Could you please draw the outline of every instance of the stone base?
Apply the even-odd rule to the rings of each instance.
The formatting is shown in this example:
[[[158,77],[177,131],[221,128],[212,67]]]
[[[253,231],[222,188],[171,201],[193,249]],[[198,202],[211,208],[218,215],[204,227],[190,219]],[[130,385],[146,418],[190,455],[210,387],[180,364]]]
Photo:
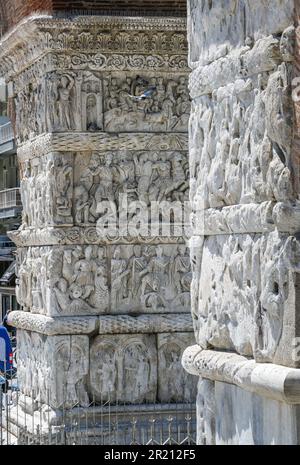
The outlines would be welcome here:
[[[216,427],[215,436],[215,442],[219,445],[294,445],[299,444],[299,431],[300,409],[300,405],[292,405],[263,397],[259,395],[248,392],[235,386],[220,382],[215,382],[215,423]]]
[[[254,360],[232,353],[207,350],[203,350],[198,346],[193,346],[186,350],[183,357],[183,365],[188,372],[199,376],[197,403],[197,443],[211,445],[298,445],[300,441],[300,370],[273,364],[256,363]]]
[[[29,398],[19,399],[18,404],[10,409],[2,418],[4,428],[8,428],[9,434],[15,437],[18,444],[54,444],[103,445],[158,444],[195,443],[196,433],[196,412],[193,404],[184,404],[114,405],[105,404],[101,406],[91,406],[87,408],[81,407],[63,410],[56,410],[50,409],[45,405],[34,405]]]

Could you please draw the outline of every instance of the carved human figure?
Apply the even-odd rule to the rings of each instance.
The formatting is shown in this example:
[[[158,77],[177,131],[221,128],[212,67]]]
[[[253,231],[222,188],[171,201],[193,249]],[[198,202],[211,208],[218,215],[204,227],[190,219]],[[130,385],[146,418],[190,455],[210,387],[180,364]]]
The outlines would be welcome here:
[[[135,154],[134,159],[136,170],[136,174],[138,178],[138,183],[137,187],[138,199],[139,200],[148,204],[149,204],[149,189],[151,184],[152,178],[152,162],[149,158],[148,154],[144,153],[138,158]]]
[[[31,168],[31,164],[29,160],[28,159],[25,163],[25,167],[24,174],[21,180],[20,184],[20,188],[23,208],[22,215],[22,221],[23,227],[29,226],[31,222],[30,209],[30,193],[29,189],[30,189]]]
[[[119,304],[127,297],[128,293],[128,285],[127,287],[128,275],[131,273],[127,266],[127,260],[121,258],[120,249],[116,248],[111,261],[111,273],[112,277],[111,296],[111,301],[112,309],[116,310]]]
[[[73,125],[72,120],[72,109],[71,92],[74,86],[75,82],[74,78],[69,75],[63,75],[60,80],[60,83],[58,87],[58,114],[60,126],[60,130],[67,130],[72,129]]]
[[[90,299],[90,303],[95,307],[99,307],[104,308],[108,305],[109,296],[109,292],[107,280],[107,266],[106,262],[104,249],[100,246],[98,249],[98,254],[97,258],[93,262],[93,270],[95,277],[95,289]]]
[[[87,102],[86,107],[87,105],[87,112],[86,110],[87,116],[87,130],[91,131],[95,131],[99,129],[98,127],[97,120],[97,102],[96,97],[94,94],[90,94],[87,98]]]
[[[141,291],[141,299],[146,294],[150,292],[158,293],[160,290],[165,291],[170,278],[168,274],[170,258],[163,255],[163,248],[160,246],[156,246],[156,255],[151,258],[150,262],[146,268],[140,273],[140,278],[142,278]]]
[[[139,400],[141,396],[144,392],[147,392],[149,381],[150,370],[149,361],[146,349],[138,344],[133,344],[125,349],[124,354],[123,366],[124,374],[124,381],[123,388],[126,393],[131,397],[133,401]]]
[[[77,405],[86,406],[89,404],[87,393],[84,384],[84,380],[87,373],[86,366],[87,363],[84,358],[85,356],[81,348],[73,343],[71,344],[63,343],[58,346],[55,352],[55,356],[54,358],[56,367],[55,368],[56,401],[58,405],[68,407]]]
[[[184,279],[185,275],[190,274],[190,263],[189,258],[186,254],[186,245],[179,245],[177,249],[178,253],[175,257],[172,264],[170,268],[172,274],[172,278],[178,295],[184,291],[188,292],[188,289],[186,289],[186,283]]]
[[[81,288],[83,292],[81,296],[82,299],[87,299],[94,290],[94,283],[93,266],[92,255],[93,251],[92,246],[85,247],[84,257],[75,263],[74,269],[75,279],[75,283]]]
[[[182,399],[184,391],[185,377],[185,373],[181,365],[181,352],[179,347],[177,350],[175,348],[171,348],[170,354],[165,354],[165,357],[170,361],[166,364],[167,366],[167,372],[166,376],[168,385],[168,390],[170,394],[170,398],[177,401]]]
[[[140,275],[146,266],[147,262],[146,258],[142,255],[142,247],[139,245],[135,245],[133,248],[133,256],[131,257],[129,267],[131,271],[128,283],[128,287],[130,290],[133,300],[138,296],[141,283]]]
[[[151,185],[150,194],[151,200],[157,200],[158,202],[162,201],[171,184],[171,165],[169,161],[165,159],[158,159],[158,154],[154,152],[153,157],[153,163],[152,168],[154,172],[154,181],[152,187]]]
[[[113,78],[112,77],[111,82],[109,88],[109,95],[107,99],[106,100],[106,106],[107,110],[111,110],[117,107],[118,105],[118,84],[117,79]]]
[[[89,210],[90,206],[89,201],[89,194],[87,190],[84,186],[84,185],[81,184],[76,186],[74,190],[75,204],[76,211],[75,212],[75,219],[76,223],[88,223],[89,221]]]
[[[60,215],[58,216],[67,217],[71,215],[72,189],[72,177],[73,171],[72,166],[69,165],[68,161],[63,159],[61,160],[55,160],[55,166],[58,168],[55,170],[56,180],[56,193],[57,213]]]
[[[47,105],[46,118],[47,126],[48,130],[52,130],[58,127],[58,109],[57,105],[58,101],[58,78],[56,73],[52,73],[48,78],[47,83]]]
[[[114,201],[114,194],[113,183],[114,169],[112,168],[113,154],[109,152],[105,154],[105,166],[102,165],[99,171],[100,179],[99,185],[97,188],[95,195],[96,204],[104,200]]]
[[[115,393],[116,387],[116,376],[117,374],[115,360],[115,356],[113,352],[108,350],[104,349],[99,360],[100,364],[98,369],[97,367],[97,372],[99,383],[99,390],[102,396],[108,395],[108,398],[111,399],[111,396]]]

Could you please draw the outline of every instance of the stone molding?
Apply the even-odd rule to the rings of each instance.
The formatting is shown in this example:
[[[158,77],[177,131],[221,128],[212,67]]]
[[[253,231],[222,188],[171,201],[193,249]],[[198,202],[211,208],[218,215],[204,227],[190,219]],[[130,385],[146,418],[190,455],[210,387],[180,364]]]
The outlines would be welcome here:
[[[13,311],[9,313],[8,320],[9,324],[19,329],[31,331],[51,336],[58,335],[90,334],[95,332],[102,335],[107,334],[128,334],[178,332],[192,332],[192,319],[190,313],[167,315],[169,314],[130,316],[125,315],[90,317],[64,317],[54,318],[22,311]]]
[[[295,369],[279,365],[268,363],[257,363],[252,359],[241,356],[235,353],[207,350],[203,350],[198,344],[187,348],[184,353],[182,359],[182,365],[190,374],[214,381],[223,382],[235,385],[243,389],[268,398],[291,404],[300,404],[300,369]]]
[[[139,236],[121,236],[98,235],[96,226],[78,227],[64,227],[52,227],[40,229],[38,228],[25,228],[21,230],[14,231],[10,231],[8,235],[18,247],[38,246],[51,245],[82,245],[86,244],[111,245],[124,245],[147,244],[157,245],[158,244],[175,244],[186,243],[188,239],[180,236]]]
[[[121,133],[117,134],[97,131],[97,133],[77,132],[50,133],[41,135],[21,145],[18,149],[18,160],[25,161],[39,156],[43,156],[51,152],[76,152],[97,150],[105,152],[115,150],[127,150],[131,151],[154,150],[166,151],[173,150],[179,150],[188,151],[188,135],[184,133]]]
[[[297,233],[300,229],[300,204],[298,200],[282,202],[268,201],[257,204],[253,203],[228,206],[221,208],[212,208],[192,213],[192,234],[196,236],[202,236],[227,234],[262,233],[268,233],[276,230],[287,233]]]
[[[103,51],[112,54],[118,52],[123,53],[128,51],[126,41],[122,42],[117,46],[114,41],[114,36],[122,31],[132,34],[141,31],[149,35],[149,40],[152,40],[153,33],[160,33],[166,35],[175,34],[176,38],[169,37],[170,43],[167,47],[164,40],[157,39],[155,48],[146,46],[147,40],[139,41],[133,51],[144,52],[148,54],[151,50],[152,55],[167,57],[178,53],[185,56],[187,52],[187,46],[185,37],[186,25],[186,20],[178,18],[149,18],[90,16],[71,19],[61,19],[46,15],[34,15],[20,22],[16,27],[3,37],[0,43],[1,74],[11,78],[29,67],[43,55],[53,52],[61,54],[67,52],[68,56],[73,51],[80,51],[80,37],[82,37],[82,54],[95,52],[100,56]],[[25,52],[20,53],[20,45],[30,44]],[[187,61],[186,56],[182,66],[187,69]],[[86,32],[87,26],[91,32]],[[61,37],[55,37],[61,32]],[[55,38],[51,37],[54,32]],[[100,33],[100,38],[96,35]]]

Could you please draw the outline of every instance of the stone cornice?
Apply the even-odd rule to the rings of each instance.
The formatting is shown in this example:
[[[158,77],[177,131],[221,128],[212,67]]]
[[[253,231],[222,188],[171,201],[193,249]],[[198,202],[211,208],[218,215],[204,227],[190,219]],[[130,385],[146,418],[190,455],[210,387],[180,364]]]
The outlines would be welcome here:
[[[145,51],[148,55],[187,54],[187,45],[185,37],[186,31],[186,20],[178,18],[160,18],[100,16],[84,16],[71,19],[62,19],[44,15],[28,17],[3,37],[0,43],[0,59],[1,65],[0,74],[5,75],[8,80],[28,67],[46,53],[54,52],[59,53],[68,53],[76,51],[89,54],[93,52],[99,53],[103,52],[120,53],[129,51],[133,53]],[[131,36],[137,33],[144,33],[149,35],[150,41],[142,40],[135,45],[133,40],[129,41],[130,47],[119,35],[128,32]],[[154,34],[158,34],[157,40],[152,41]],[[174,40],[171,34],[179,34]],[[169,42],[165,42],[166,37]]]
[[[182,365],[189,373],[203,378],[235,385],[243,389],[268,398],[293,404],[300,404],[300,369],[291,368],[273,364],[257,363],[253,360],[234,353],[208,350],[202,350],[200,346],[196,345],[187,348],[184,353],[182,359]]]
[[[133,31],[142,30],[148,31],[151,30],[174,31],[181,31],[186,32],[187,24],[186,18],[180,17],[169,17],[165,16],[161,17],[137,16],[118,16],[114,15],[110,16],[94,15],[85,15],[83,16],[78,16],[68,19],[49,16],[37,16],[35,21],[38,27],[43,28],[61,28],[84,29],[88,26],[93,26],[107,30],[108,27],[116,29]]]

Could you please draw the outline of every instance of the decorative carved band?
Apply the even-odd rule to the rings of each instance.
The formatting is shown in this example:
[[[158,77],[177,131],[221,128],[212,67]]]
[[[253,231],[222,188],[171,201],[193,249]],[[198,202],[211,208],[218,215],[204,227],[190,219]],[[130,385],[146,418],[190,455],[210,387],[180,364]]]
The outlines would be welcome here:
[[[18,247],[26,247],[48,245],[81,245],[85,244],[106,245],[123,245],[147,244],[151,245],[164,244],[176,244],[185,243],[189,239],[178,236],[127,236],[112,236],[99,234],[96,227],[92,226],[93,227],[64,227],[37,229],[39,228],[28,228],[9,232],[10,237]]]
[[[91,151],[95,150],[104,152],[118,150],[130,150],[134,151],[149,150],[159,150],[163,151],[172,150],[182,150],[187,151],[188,147],[188,135],[183,133],[128,133],[110,134],[102,132],[88,133],[78,132],[66,133],[51,133],[37,137],[33,140],[22,145],[18,150],[18,157],[20,161],[24,161],[53,152],[74,152]]]
[[[192,332],[192,317],[188,314],[173,314],[172,316],[168,315],[143,315],[135,317],[122,315],[120,316],[107,316],[99,318],[99,334],[133,333],[153,333],[186,332]]]
[[[31,331],[51,336],[58,335],[68,335],[89,334],[93,333],[97,330],[99,334],[128,334],[178,332],[192,332],[192,319],[190,313],[168,315],[164,314],[158,315],[142,315],[134,317],[125,315],[90,317],[66,317],[54,318],[22,311],[13,311],[9,313],[8,320],[9,324],[19,329]]]
[[[100,17],[86,17],[67,20],[63,19],[55,19],[49,16],[39,17],[32,16],[23,21],[14,29],[4,37],[0,43],[1,74],[12,77],[28,68],[42,56],[51,52],[63,53],[64,58],[71,63],[70,56],[75,50],[89,62],[93,63],[93,55],[95,59],[94,65],[103,64],[103,59],[99,59],[104,51],[107,56],[108,61],[115,56],[111,65],[120,70],[120,61],[132,68],[129,57],[121,56],[128,51],[132,53],[131,59],[134,59],[134,53],[145,53],[145,66],[157,59],[174,66],[172,55],[177,54],[182,67],[187,68],[187,55],[186,26],[185,20],[166,18],[150,18]],[[31,45],[24,49],[24,45]]]

